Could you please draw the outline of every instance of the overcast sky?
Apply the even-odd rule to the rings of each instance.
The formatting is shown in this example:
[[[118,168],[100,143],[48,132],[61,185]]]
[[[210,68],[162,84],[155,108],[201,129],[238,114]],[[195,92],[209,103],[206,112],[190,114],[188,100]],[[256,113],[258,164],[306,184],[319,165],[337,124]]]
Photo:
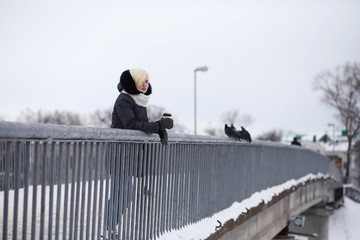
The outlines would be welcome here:
[[[240,115],[247,114],[255,120],[251,125],[244,125],[251,132],[258,133],[276,128],[306,133],[329,130],[327,124],[335,121],[334,111],[320,101],[321,93],[313,91],[312,84],[314,78],[318,73],[349,61],[360,61],[360,1],[355,0],[229,1],[77,1],[19,1],[1,0],[0,5],[0,82],[0,119],[12,120],[27,108],[34,110],[65,110],[82,113],[111,108],[118,94],[116,87],[121,73],[128,68],[143,68],[149,73],[153,91],[149,104],[163,107],[174,116],[176,120],[192,129],[194,120],[194,68],[207,65],[210,71],[197,73],[197,113],[199,130],[209,126],[222,128],[222,115],[229,110],[237,110]]]

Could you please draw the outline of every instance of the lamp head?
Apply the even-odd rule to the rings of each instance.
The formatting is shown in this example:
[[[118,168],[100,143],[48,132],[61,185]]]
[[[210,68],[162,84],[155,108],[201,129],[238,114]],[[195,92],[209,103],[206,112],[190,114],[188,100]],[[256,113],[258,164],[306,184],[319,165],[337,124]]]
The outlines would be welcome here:
[[[199,67],[194,70],[195,72],[199,71],[203,71],[204,72],[208,71],[208,67],[206,66],[201,66],[203,67]]]

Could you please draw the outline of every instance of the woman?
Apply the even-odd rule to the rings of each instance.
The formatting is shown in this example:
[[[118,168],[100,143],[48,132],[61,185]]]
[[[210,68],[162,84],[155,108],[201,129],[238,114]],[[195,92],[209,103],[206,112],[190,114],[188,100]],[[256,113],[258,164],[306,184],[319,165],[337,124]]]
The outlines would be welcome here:
[[[121,74],[120,81],[117,87],[120,93],[114,105],[111,128],[131,129],[138,130],[148,133],[159,133],[162,144],[167,144],[167,134],[166,129],[171,129],[173,126],[173,120],[170,118],[163,118],[155,122],[149,122],[148,120],[146,107],[152,90],[149,80],[148,74],[143,69],[131,69],[125,71]]]
[[[148,120],[146,107],[149,100],[149,97],[152,91],[148,75],[143,69],[131,69],[125,71],[121,74],[120,81],[118,85],[118,89],[120,93],[115,102],[112,115],[112,121],[111,128],[129,129],[140,130],[147,133],[158,133],[160,136],[162,144],[167,144],[167,134],[166,129],[171,129],[173,126],[173,121],[171,118],[165,117],[155,122],[149,122]],[[123,195],[122,204],[118,198],[118,203],[120,207],[116,215],[116,219],[114,224],[118,224],[120,211],[123,214],[125,210],[134,199],[132,199],[133,195],[134,183],[133,174],[137,177],[144,175],[143,174],[140,169],[138,173],[130,173],[128,174],[126,183],[127,193]],[[107,225],[109,225],[109,217],[111,209],[115,209],[114,205],[108,199],[108,214]],[[121,183],[120,181],[121,176],[117,175],[115,170],[114,177],[113,177],[115,181],[119,180],[119,192]],[[113,193],[114,195],[118,192],[114,190]],[[114,197],[112,201],[116,201]],[[106,237],[109,233],[104,236],[101,237]]]

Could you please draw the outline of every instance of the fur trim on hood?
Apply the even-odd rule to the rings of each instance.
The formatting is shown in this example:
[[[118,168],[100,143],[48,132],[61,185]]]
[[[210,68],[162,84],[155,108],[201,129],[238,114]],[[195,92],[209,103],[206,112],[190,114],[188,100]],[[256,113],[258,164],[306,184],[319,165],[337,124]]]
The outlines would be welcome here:
[[[120,77],[120,82],[119,82],[117,87],[120,93],[124,89],[127,93],[135,95],[142,93],[137,89],[134,81],[131,75],[129,70],[127,70],[123,72]],[[146,93],[143,94],[147,95],[150,95],[152,92],[152,88],[149,82],[149,86],[148,89]]]

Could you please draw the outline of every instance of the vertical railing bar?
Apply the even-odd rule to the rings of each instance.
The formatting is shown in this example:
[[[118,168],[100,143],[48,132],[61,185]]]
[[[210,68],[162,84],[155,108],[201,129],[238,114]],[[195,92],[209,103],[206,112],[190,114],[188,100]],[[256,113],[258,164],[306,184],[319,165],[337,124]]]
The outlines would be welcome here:
[[[80,240],[83,240],[84,231],[85,213],[85,205],[87,186],[86,181],[87,183],[87,176],[88,154],[89,143],[87,142],[83,142],[83,146],[84,152],[82,162],[83,162],[82,169],[82,180],[80,180],[81,186],[81,192],[80,199],[81,197],[80,214]]]
[[[90,240],[94,240],[95,238],[96,223],[100,222],[100,218],[96,221],[97,208],[98,198],[97,192],[98,194],[98,186],[99,180],[98,176],[99,162],[100,164],[99,157],[99,153],[100,143],[96,143],[95,152],[95,157],[93,161],[93,165],[95,170],[94,181],[93,203],[92,216],[92,222],[91,226],[92,228]]]
[[[194,149],[194,170],[193,168],[194,176],[194,183],[193,201],[193,205],[192,216],[191,221],[194,222],[196,221],[196,217],[198,208],[199,192],[199,165],[200,167],[199,158],[199,154],[197,145],[193,145]]]
[[[179,161],[180,163],[179,153],[180,145],[182,144],[177,144],[176,147],[174,157],[174,188],[173,207],[173,221],[172,228],[174,229],[178,229],[178,213],[179,209],[178,202],[178,197],[179,185],[178,187],[179,181]]]
[[[168,145],[166,146],[165,147],[165,156],[164,160],[163,177],[163,195],[162,212],[162,222],[161,226],[162,228],[162,232],[163,234],[166,230],[167,221],[168,221],[167,217],[167,213],[168,209],[167,210],[167,205],[169,194],[168,189],[169,191],[169,185],[168,187],[169,181],[168,177],[169,175],[169,150],[170,146]]]
[[[48,239],[51,240],[52,238],[52,231],[53,209],[54,191],[54,171],[55,163],[54,165],[55,159],[55,152],[56,142],[52,142],[51,145],[51,149],[50,168],[50,172],[49,181],[50,179],[49,186],[50,193],[49,195],[49,199],[48,226]]]
[[[121,206],[121,228],[119,231],[120,239],[126,239],[126,228],[127,224],[126,220],[127,208],[128,188],[129,190],[128,186],[129,168],[130,170],[129,163],[129,144],[125,142],[123,144],[123,150],[122,154],[124,163],[123,164],[123,174],[121,175],[120,176],[122,180],[121,184],[122,188],[120,193],[121,197],[120,199],[121,201],[120,208]]]
[[[186,156],[186,149],[188,145],[189,144],[184,144],[182,150],[182,159],[181,157],[182,168],[181,173],[182,171],[182,178],[183,178],[181,182],[182,184],[182,194],[180,195],[181,197],[181,208],[182,212],[181,217],[182,215],[181,222],[181,227],[185,226],[186,208],[186,187],[187,189],[186,182]]]
[[[128,237],[127,233],[128,223],[128,219],[129,207],[128,209],[129,203],[129,198],[131,190],[130,181],[129,179],[131,175],[131,166],[130,152],[131,144],[129,143],[126,144],[125,158],[126,160],[125,165],[124,184],[124,192],[125,196],[124,198],[125,200],[123,205],[124,213],[124,219],[123,234],[125,239],[129,238]]]
[[[108,196],[110,190],[110,194],[109,198],[106,203],[107,203],[106,212],[104,215],[106,220],[106,223],[104,223],[104,228],[106,224],[106,228],[107,232],[105,230],[104,234],[108,233],[107,234],[106,238],[110,240],[111,234],[114,229],[113,224],[114,226],[114,214],[117,214],[113,212],[114,204],[114,195],[116,190],[114,186],[114,185],[116,181],[116,174],[114,170],[115,168],[115,164],[114,151],[113,151],[115,143],[112,143],[108,145],[107,151],[107,155],[108,173],[109,174],[106,183],[106,196]]]
[[[182,212],[181,227],[183,227],[185,226],[186,218],[186,205],[187,191],[186,193],[187,187],[186,181],[187,175],[186,169],[187,159],[186,150],[188,146],[188,144],[184,144],[182,151],[182,158],[181,163],[182,161],[182,174],[183,178],[182,183],[182,190],[181,199],[182,207],[181,205]]]
[[[109,179],[106,183],[107,188],[110,187],[110,194],[109,199],[105,200],[107,201],[107,206],[105,215],[106,219],[106,228],[107,232],[104,232],[104,234],[108,233],[107,234],[105,238],[109,239],[111,236],[111,234],[114,229],[114,217],[116,213],[114,213],[114,208],[115,204],[114,199],[114,195],[116,195],[116,191],[115,186],[116,180],[115,163],[114,151],[113,150],[115,146],[115,142],[108,145],[107,152],[107,158],[106,162],[109,167],[108,166]]]
[[[110,199],[111,199],[109,203],[110,207],[107,209],[111,209],[110,213],[108,217],[110,222],[109,223],[110,239],[114,239],[116,233],[116,229],[119,222],[119,213],[120,215],[119,206],[119,200],[120,202],[119,195],[120,176],[119,172],[120,164],[117,160],[117,156],[119,155],[120,147],[115,143],[113,143],[110,151],[111,157],[111,166],[112,171],[111,176],[111,188],[112,190],[110,194]]]
[[[188,220],[187,224],[193,222],[193,213],[194,207],[195,181],[195,177],[194,170],[196,167],[195,162],[196,164],[196,150],[194,145],[192,144],[190,145],[189,146],[189,163],[188,161],[189,167],[189,194],[188,213]]]
[[[163,234],[167,229],[168,215],[168,208],[169,192],[169,188],[170,164],[170,146],[166,146],[165,149],[165,159],[163,176],[164,178],[163,192],[164,196],[163,207],[162,214],[163,212],[163,219],[162,230]]]
[[[160,209],[161,214],[160,233],[164,233],[166,222],[166,210],[167,190],[167,173],[166,175],[168,164],[168,146],[164,145],[166,146],[163,146],[163,153],[164,151],[162,165],[162,187],[161,185],[162,196],[161,211]]]
[[[65,169],[65,183],[64,202],[63,221],[63,231],[62,236],[63,234],[63,240],[64,240],[68,239],[66,237],[68,221],[68,208],[69,190],[69,186],[70,178],[69,180],[70,163],[71,159],[70,154],[70,146],[72,146],[74,152],[75,146],[70,143],[72,142],[67,142],[66,145],[66,150]],[[74,158],[73,161],[74,162],[75,162]]]
[[[200,219],[202,219],[205,215],[205,211],[207,202],[207,198],[209,197],[207,194],[207,188],[209,183],[209,179],[212,177],[208,178],[206,173],[207,171],[209,176],[210,175],[209,168],[206,163],[206,159],[204,155],[202,155],[201,158],[201,168],[200,172],[201,172],[200,178],[201,182],[200,180],[201,195],[200,193],[201,198],[199,206],[200,210]],[[207,147],[206,146],[198,145],[200,149],[200,151]],[[207,149],[204,150],[206,151]]]
[[[144,239],[146,235],[145,232],[146,234],[147,225],[146,227],[147,220],[149,216],[146,211],[147,204],[150,197],[151,197],[151,193],[149,189],[148,188],[148,184],[149,174],[148,167],[150,159],[149,158],[149,151],[148,144],[143,144],[143,163],[144,161],[143,168],[143,172],[141,190],[142,188],[144,192],[143,196],[143,200],[141,202],[140,220],[141,232],[139,229],[139,238],[137,239]]]
[[[124,198],[125,196],[123,192],[124,191],[124,187],[125,181],[123,178],[125,166],[125,149],[124,144],[120,144],[117,149],[116,160],[116,171],[117,175],[116,177],[117,189],[117,193],[116,195],[117,199],[115,200],[117,204],[116,205],[115,211],[117,215],[117,223],[118,239],[121,235],[121,239],[123,236],[119,233],[123,231],[122,230],[122,229],[125,219],[123,219],[124,207]]]
[[[192,164],[194,163],[193,158],[194,150],[193,145],[189,144],[188,153],[187,166],[188,186],[187,195],[188,193],[187,200],[187,218],[186,225],[187,225],[192,222],[189,220],[191,219],[192,203],[192,198],[193,176],[193,170],[194,166]]]
[[[76,189],[75,206],[74,227],[74,238],[72,239],[77,240],[78,238],[79,231],[78,227],[79,223],[80,207],[81,191],[83,187],[82,185],[81,178],[81,174],[83,170],[83,161],[84,163],[83,156],[84,142],[79,142],[78,161],[78,165],[76,183]]]
[[[164,180],[165,163],[166,157],[166,146],[162,145],[161,146],[162,156],[160,162],[161,163],[160,170],[160,186],[161,199],[160,197],[161,202],[159,204],[159,224],[159,235],[163,232],[164,220],[164,214],[163,209],[165,193]]]
[[[133,150],[134,158],[133,156],[134,173],[132,177],[132,183],[133,181],[132,188],[132,194],[131,199],[132,197],[131,206],[131,214],[129,228],[130,226],[129,235],[129,239],[134,239],[135,234],[134,233],[135,227],[134,229],[136,214],[138,213],[139,205],[139,200],[140,194],[138,194],[138,193],[140,189],[140,183],[139,179],[141,179],[141,174],[142,174],[141,170],[142,162],[141,164],[142,158],[142,152],[141,145],[136,144],[138,143],[133,143]]]
[[[128,185],[128,189],[127,193],[128,193],[127,199],[126,224],[126,233],[125,235],[127,239],[130,239],[130,230],[131,220],[132,208],[134,196],[133,197],[134,187],[135,169],[135,162],[137,162],[137,160],[134,156],[134,143],[129,143],[130,147],[129,148],[129,170]]]
[[[143,206],[142,202],[145,197],[146,192],[145,191],[143,181],[144,178],[146,173],[144,169],[144,159],[145,161],[144,152],[144,144],[142,143],[137,143],[138,155],[138,176],[136,177],[137,183],[136,187],[137,191],[135,192],[136,202],[135,199],[134,200],[134,204],[135,202],[136,209],[133,221],[134,221],[134,238],[131,239],[138,239],[139,234],[139,230],[143,231],[143,227],[141,224],[140,214],[142,217],[142,206]]]
[[[157,168],[157,179],[156,190],[157,194],[156,211],[156,223],[155,227],[156,231],[156,237],[159,237],[160,233],[160,229],[161,213],[160,214],[161,208],[161,196],[162,198],[161,191],[161,183],[162,179],[161,174],[163,154],[163,149],[162,145],[158,144],[158,154],[156,157],[158,163]]]
[[[62,174],[63,168],[62,164],[63,160],[63,150],[64,144],[65,143],[61,142],[59,144],[59,154],[56,162],[57,164],[58,173],[57,176],[58,181],[57,182],[57,192],[56,211],[55,236],[55,240],[57,240],[59,239],[60,217],[61,213],[60,208],[61,202],[62,178]]]
[[[36,239],[36,219],[37,213],[36,215],[37,201],[37,194],[38,174],[38,167],[39,151],[40,146],[39,142],[35,142],[34,149],[35,147],[34,154],[33,172],[32,177],[33,175],[33,188],[32,207],[31,234],[31,239],[34,240]]]
[[[156,169],[156,195],[155,214],[155,237],[158,237],[159,235],[159,205],[161,200],[160,183],[160,170],[161,168],[162,148],[160,144],[157,144],[157,148],[156,161],[157,162]]]
[[[27,142],[23,143],[25,144],[25,155],[24,159],[25,163],[24,170],[24,188],[23,215],[23,225],[22,234],[23,232],[22,239],[25,240],[27,237],[27,226],[28,210],[29,188],[30,160],[30,145],[31,143],[27,141]]]
[[[155,226],[156,232],[155,237],[159,237],[160,233],[160,229],[161,213],[160,214],[161,208],[161,196],[162,198],[161,185],[162,178],[161,174],[163,154],[163,146],[159,144],[157,144],[158,146],[158,154],[156,157],[156,159],[158,163],[156,171],[157,172],[156,177],[157,175],[156,186],[157,197],[156,206],[156,222]]]
[[[193,214],[193,222],[197,221],[198,219],[199,214],[200,192],[200,172],[201,160],[200,156],[201,156],[198,145],[194,145],[196,153],[196,163],[195,176],[196,181],[195,183],[196,185],[194,197],[195,197],[194,204],[195,202],[195,208]]]
[[[182,226],[186,226],[188,222],[188,214],[189,210],[188,206],[189,200],[189,169],[188,169],[190,153],[189,149],[191,146],[189,143],[184,149],[184,159],[183,157],[184,165],[184,185],[183,202],[184,200],[183,207],[184,209],[183,222]]]
[[[105,199],[105,210],[103,211],[107,211],[107,196],[106,192],[105,195],[103,194],[104,190],[104,178],[108,179],[109,172],[109,168],[108,166],[105,170],[105,177],[104,174],[103,167],[107,165],[105,165],[106,159],[106,151],[108,143],[106,141],[105,143],[101,143],[101,155],[100,166],[100,170],[99,168],[100,175],[99,179],[102,179],[100,180],[99,199],[98,220],[97,233],[97,238],[98,240],[102,238],[100,235],[105,236],[106,221],[107,221],[105,216],[103,221],[101,221],[102,217],[103,209],[102,210],[103,203],[103,199]],[[101,232],[101,225],[103,224],[102,235]],[[106,216],[106,214],[103,215]]]
[[[133,231],[133,237],[130,239],[138,239],[143,229],[141,218],[142,216],[142,210],[143,202],[142,204],[143,199],[145,196],[145,192],[143,182],[144,177],[145,179],[146,172],[144,169],[145,160],[144,155],[144,145],[146,144],[139,143],[138,145],[137,143],[138,155],[138,173],[136,179],[136,192],[135,197],[136,195],[136,201],[134,198],[134,203],[136,202],[135,207],[136,205],[136,210],[133,221],[134,225],[133,227],[132,225]]]
[[[212,177],[211,180],[211,185],[213,190],[210,195],[210,200],[211,200],[210,204],[207,205],[206,214],[207,215],[210,211],[210,206],[213,206],[214,209],[218,209],[218,202],[215,196],[217,195],[219,190],[218,188],[219,176],[221,172],[221,168],[217,165],[217,162],[210,158],[211,159],[207,159],[210,161],[211,170],[210,172]],[[212,152],[212,148],[210,149],[208,150]]]
[[[76,175],[77,167],[80,168],[80,161],[78,161],[78,152],[81,151],[79,144],[81,144],[78,142],[74,142],[73,145],[73,156],[71,170],[71,194],[70,207],[70,211],[69,218],[70,216],[69,231],[69,235],[68,239],[74,239],[74,233],[73,235],[74,227],[74,223],[75,215],[74,217],[75,199],[75,195],[76,181],[75,179]]]
[[[147,167],[148,171],[148,176],[146,180],[146,182],[147,188],[150,194],[150,197],[149,197],[147,202],[145,212],[146,210],[147,219],[145,231],[145,237],[142,239],[151,239],[151,233],[150,233],[152,226],[152,204],[154,196],[153,186],[152,181],[153,177],[153,173],[154,155],[154,144],[149,144],[148,161],[148,165]]]
[[[47,142],[43,142],[43,147],[42,166],[42,178],[41,183],[42,181],[41,192],[41,197],[40,216],[40,240],[43,240],[44,238],[44,230],[45,220],[46,200],[46,186],[47,160],[47,147],[48,143]]]
[[[183,203],[182,199],[183,195],[183,174],[184,174],[183,169],[183,154],[184,144],[181,144],[179,150],[179,167],[178,169],[179,173],[178,192],[178,209],[179,207],[178,214],[178,220],[177,229],[180,229],[182,225],[183,211],[182,205]]]
[[[105,149],[103,154],[104,158],[104,163],[106,167],[105,174],[106,172],[105,183],[105,196],[104,200],[105,202],[105,206],[103,211],[104,215],[103,226],[103,234],[104,238],[108,238],[109,235],[106,235],[107,231],[108,231],[110,218],[109,217],[109,211],[111,200],[111,192],[109,197],[109,191],[111,191],[113,191],[109,189],[110,185],[110,181],[111,173],[110,175],[111,163],[111,156],[110,152],[111,146],[112,143],[106,143]]]
[[[199,210],[199,215],[198,219],[202,219],[205,215],[205,210],[207,202],[206,201],[207,196],[206,193],[208,181],[209,180],[207,177],[206,173],[208,170],[206,167],[205,156],[203,155],[201,155],[199,161],[200,159],[200,176],[199,174],[200,183],[199,188],[200,186],[200,200],[198,206]],[[206,146],[198,145],[197,145],[199,149],[200,152]],[[208,174],[210,174],[209,171]]]
[[[184,186],[183,182],[184,178],[183,179],[184,174],[183,167],[183,154],[184,144],[181,144],[179,150],[179,166],[178,170],[179,172],[178,191],[178,195],[177,200],[178,198],[178,220],[177,229],[179,229],[182,227],[183,213],[183,186]]]
[[[154,239],[154,235],[155,219],[155,198],[157,197],[156,195],[157,193],[155,192],[156,170],[156,164],[157,160],[155,157],[157,154],[157,144],[152,144],[152,155],[151,159],[152,163],[151,164],[151,185],[150,183],[151,189],[152,194],[153,192],[153,197],[151,198],[150,209],[151,216],[150,220],[149,237],[148,239]]]
[[[125,192],[126,178],[125,180],[126,166],[126,148],[125,143],[122,143],[121,148],[121,150],[119,154],[120,158],[120,163],[119,161],[120,166],[119,171],[119,185],[120,183],[119,192],[119,200],[120,204],[118,206],[119,217],[118,232],[118,237],[123,240],[123,232],[125,224],[125,220],[123,217],[125,209],[125,205],[124,201],[126,197]]]
[[[196,187],[196,182],[195,169],[197,169],[196,162],[197,162],[196,153],[196,149],[195,145],[192,144],[191,147],[191,159],[189,164],[190,166],[190,189],[190,200],[189,205],[190,203],[189,210],[189,221],[190,223],[193,222],[194,210],[195,201]]]
[[[5,170],[4,189],[4,200],[3,223],[3,239],[7,239],[8,222],[9,214],[9,207],[8,209],[9,204],[9,200],[10,180],[10,165],[11,159],[12,142],[6,142],[5,149],[6,154],[5,159]]]
[[[132,234],[131,239],[137,239],[138,237],[138,231],[141,232],[142,230],[141,219],[139,219],[141,215],[142,199],[143,194],[144,196],[144,189],[143,191],[142,181],[145,174],[145,172],[143,169],[143,160],[144,162],[143,153],[144,155],[143,150],[144,145],[142,144],[137,144],[137,146],[134,150],[138,149],[139,150],[135,152],[139,152],[138,157],[139,161],[138,162],[138,168],[137,175],[136,180],[137,178],[135,190],[136,188],[136,200],[134,198],[134,202],[136,201],[136,212],[134,217],[133,218],[133,223],[131,227],[132,231],[131,230]]]
[[[148,188],[148,184],[147,184],[149,176],[148,167],[150,159],[149,158],[149,153],[148,144],[143,144],[143,164],[142,169],[143,173],[142,180],[141,188],[143,192],[140,205],[140,217],[139,215],[140,221],[140,226],[139,230],[138,239],[144,239],[146,234],[146,224],[148,216],[146,209],[148,200],[151,196],[150,190]]]
[[[169,206],[170,194],[171,186],[170,188],[171,180],[170,176],[171,168],[171,149],[172,145],[171,144],[167,144],[169,145],[166,147],[165,169],[165,193],[164,212],[164,217],[163,232],[167,232],[169,229],[168,230],[169,219],[170,221],[169,214],[170,211]]]
[[[91,205],[92,201],[91,194],[92,196],[92,184],[93,180],[92,177],[92,173],[94,166],[93,159],[94,143],[92,142],[88,143],[90,144],[89,155],[87,159],[88,163],[88,189],[87,203],[86,220],[86,230],[85,239],[88,240],[89,240],[90,231],[91,225],[90,227],[91,214],[94,208],[95,210],[96,208],[96,207]],[[96,199],[93,199],[93,203],[95,200]]]
[[[19,198],[20,178],[20,152],[21,144],[20,142],[16,142],[15,145],[14,174],[15,179],[14,182],[14,192],[15,196],[14,201],[14,207],[13,226],[13,238],[16,238],[17,234],[18,218],[18,212]]]
[[[174,152],[173,157],[174,157],[173,170],[173,188],[172,212],[172,222],[171,229],[176,229],[177,219],[177,203],[178,185],[178,164],[179,160],[178,155],[178,150],[180,146],[178,143],[174,148]]]
[[[174,209],[174,204],[173,206],[174,198],[174,187],[175,167],[175,162],[176,164],[175,158],[174,156],[176,151],[175,150],[176,145],[175,144],[171,144],[170,146],[170,150],[169,169],[169,188],[168,211],[167,230],[170,230],[172,227],[173,221],[173,217],[172,217]]]

